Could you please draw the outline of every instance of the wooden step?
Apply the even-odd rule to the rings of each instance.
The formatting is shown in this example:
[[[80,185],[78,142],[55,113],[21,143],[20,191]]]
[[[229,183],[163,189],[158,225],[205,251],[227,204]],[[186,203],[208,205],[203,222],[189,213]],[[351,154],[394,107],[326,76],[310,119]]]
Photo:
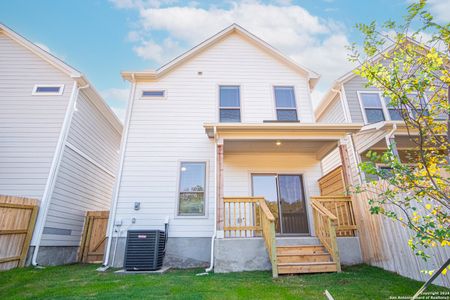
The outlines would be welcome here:
[[[277,249],[277,254],[278,256],[291,255],[298,255],[319,254],[329,254],[323,246],[313,245],[294,245],[292,246],[278,246]]]
[[[337,268],[336,263],[332,262],[310,262],[306,263],[278,263],[278,274],[289,274],[308,273],[312,273],[333,272],[337,272]]]
[[[331,255],[327,253],[326,254],[318,253],[312,253],[314,254],[296,255],[278,255],[277,258],[277,262],[280,263],[293,263],[312,262],[331,262],[332,260]]]

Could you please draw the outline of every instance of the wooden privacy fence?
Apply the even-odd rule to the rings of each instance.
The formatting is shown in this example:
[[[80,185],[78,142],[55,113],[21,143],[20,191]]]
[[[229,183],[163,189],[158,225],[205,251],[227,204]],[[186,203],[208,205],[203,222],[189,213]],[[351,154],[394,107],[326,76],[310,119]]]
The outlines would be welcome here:
[[[357,222],[362,255],[365,263],[385,269],[416,280],[425,281],[430,277],[421,271],[438,269],[450,256],[450,247],[445,247],[438,246],[434,248],[429,248],[424,251],[431,257],[426,261],[415,255],[408,246],[408,240],[413,236],[413,232],[398,222],[396,222],[382,215],[371,215],[370,210],[369,199],[376,199],[380,193],[391,188],[388,183],[381,181],[374,186],[363,185],[364,192],[353,194],[354,199],[353,203]],[[450,287],[450,276],[444,276],[440,275],[434,283],[448,287]],[[425,208],[418,206],[417,212],[420,214],[426,213]],[[396,207],[390,206],[389,208],[396,212],[401,216],[402,212]]]
[[[109,215],[109,211],[87,211],[86,214],[82,238],[80,246],[79,255],[79,261],[86,263],[97,263],[102,261],[104,256],[104,251],[106,240],[106,234],[108,222]]]
[[[0,270],[6,270],[17,267],[22,267],[24,266],[33,233],[38,210],[38,200],[36,199],[0,195]]]
[[[343,170],[342,166],[339,166],[328,173],[322,177],[318,180],[320,191],[321,196],[341,195],[345,195],[346,191],[346,187],[345,182]]]

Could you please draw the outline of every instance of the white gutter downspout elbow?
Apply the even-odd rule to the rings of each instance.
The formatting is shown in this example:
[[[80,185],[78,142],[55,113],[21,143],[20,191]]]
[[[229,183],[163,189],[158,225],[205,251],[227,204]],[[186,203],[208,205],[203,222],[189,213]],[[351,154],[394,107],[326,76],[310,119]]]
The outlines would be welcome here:
[[[40,212],[36,224],[35,237],[32,238],[36,241],[31,263],[34,266],[38,266],[37,259],[38,254],[46,220],[55,184],[57,175],[64,150],[64,148],[69,131],[73,115],[76,110],[77,99],[80,90],[90,87],[87,85],[80,87],[79,88],[76,80],[73,86],[71,95],[64,119],[61,131],[55,151],[55,153],[45,188],[40,205]]]
[[[215,161],[214,165],[215,181],[215,188],[214,215],[214,227],[213,234],[211,238],[211,251],[210,265],[204,272],[208,273],[212,271],[214,267],[214,247],[217,229],[217,203],[218,199],[217,194],[217,186],[218,182],[217,169],[217,148],[218,150],[217,142],[217,138],[216,134],[217,134],[216,126],[214,126],[214,130],[215,150],[214,157]]]

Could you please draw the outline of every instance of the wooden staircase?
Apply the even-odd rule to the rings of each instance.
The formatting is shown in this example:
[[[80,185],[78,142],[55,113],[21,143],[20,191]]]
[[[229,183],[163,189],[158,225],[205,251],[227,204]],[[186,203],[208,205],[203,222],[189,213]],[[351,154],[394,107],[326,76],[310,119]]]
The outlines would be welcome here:
[[[278,274],[289,274],[312,273],[333,272],[337,272],[339,268],[336,262],[333,262],[332,257],[323,245],[284,245],[282,246],[277,246],[277,264]]]

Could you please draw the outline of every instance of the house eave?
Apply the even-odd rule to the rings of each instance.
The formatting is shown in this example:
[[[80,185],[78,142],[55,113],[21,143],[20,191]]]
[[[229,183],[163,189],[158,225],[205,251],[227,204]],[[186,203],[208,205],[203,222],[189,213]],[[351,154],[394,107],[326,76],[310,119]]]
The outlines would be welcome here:
[[[204,126],[206,134],[210,138],[214,138],[215,134],[220,137],[226,137],[234,139],[246,138],[259,139],[269,139],[276,138],[285,139],[334,140],[338,140],[347,134],[359,132],[363,125],[358,123],[352,124],[329,124],[307,123],[222,123],[205,123]]]

